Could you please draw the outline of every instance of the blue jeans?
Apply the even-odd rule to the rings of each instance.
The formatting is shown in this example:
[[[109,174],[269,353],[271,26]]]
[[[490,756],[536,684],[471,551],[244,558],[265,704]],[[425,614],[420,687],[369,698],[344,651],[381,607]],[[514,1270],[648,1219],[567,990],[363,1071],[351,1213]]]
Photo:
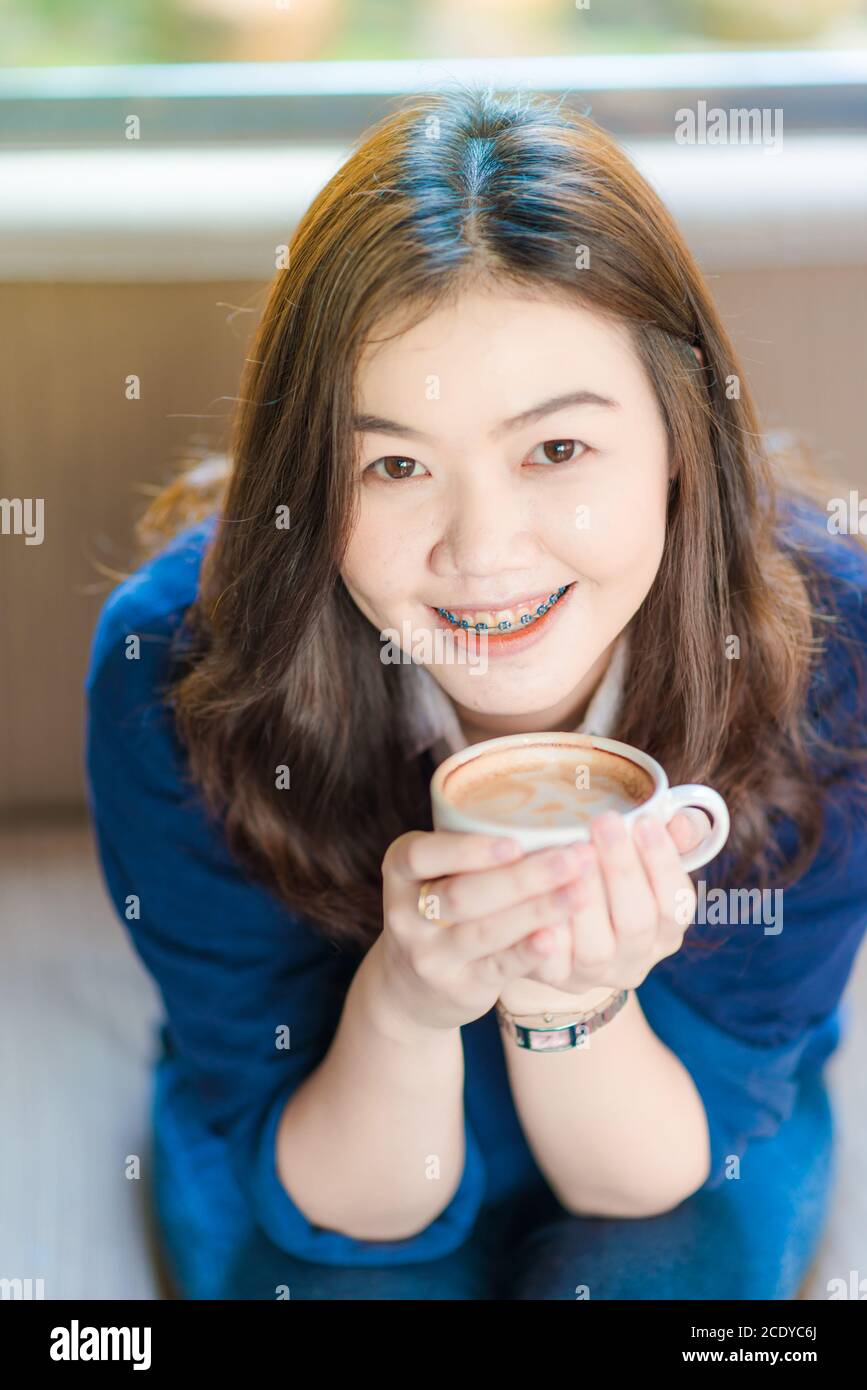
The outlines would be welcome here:
[[[570,1216],[549,1190],[482,1211],[466,1243],[446,1257],[418,1264],[360,1268],[333,1267],[297,1259],[278,1248],[262,1233],[242,1237],[214,1285],[191,1289],[182,1271],[192,1242],[174,1219],[166,1183],[158,1202],[167,1259],[183,1297],[274,1300],[279,1286],[288,1286],[290,1300],[574,1300],[578,1298],[661,1300],[757,1299],[786,1300],[795,1297],[821,1237],[834,1180],[833,1116],[822,1074],[816,1071],[804,1079],[794,1113],[772,1138],[753,1141],[741,1165],[742,1175],[713,1191],[699,1192],[665,1215],[639,1219]],[[156,1156],[159,1189],[159,1143]]]

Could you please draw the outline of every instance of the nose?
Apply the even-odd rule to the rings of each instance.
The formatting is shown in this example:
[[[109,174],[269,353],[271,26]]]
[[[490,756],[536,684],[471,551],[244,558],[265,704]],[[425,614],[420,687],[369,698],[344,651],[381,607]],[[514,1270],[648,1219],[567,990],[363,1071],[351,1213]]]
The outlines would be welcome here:
[[[488,578],[532,573],[537,564],[543,546],[532,528],[532,517],[528,514],[526,494],[522,496],[519,481],[506,478],[501,469],[487,471],[481,467],[466,470],[443,501],[431,563],[435,572],[443,577]]]

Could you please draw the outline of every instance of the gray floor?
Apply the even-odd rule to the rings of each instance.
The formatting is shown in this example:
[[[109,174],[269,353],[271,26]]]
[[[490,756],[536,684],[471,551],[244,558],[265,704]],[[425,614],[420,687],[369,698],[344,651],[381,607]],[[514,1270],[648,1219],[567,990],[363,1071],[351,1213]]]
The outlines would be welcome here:
[[[157,1298],[165,1296],[147,1217],[149,1067],[159,1009],[156,991],[132,952],[103,892],[87,824],[77,821],[0,830],[0,1040],[3,1062],[0,1072],[0,1278],[44,1279],[44,1298]],[[862,950],[850,987],[853,1017],[850,1034],[829,1066],[839,1129],[839,1181],[831,1220],[802,1298],[825,1299],[830,1279],[867,1278],[867,1008],[867,953]],[[126,1176],[137,1156],[140,1176]]]

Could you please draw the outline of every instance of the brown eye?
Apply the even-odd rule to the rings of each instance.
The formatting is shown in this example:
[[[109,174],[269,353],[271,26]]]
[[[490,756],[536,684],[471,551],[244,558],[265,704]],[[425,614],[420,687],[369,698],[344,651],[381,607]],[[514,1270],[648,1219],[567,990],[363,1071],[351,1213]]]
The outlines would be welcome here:
[[[417,460],[400,456],[385,456],[369,466],[375,471],[377,476],[381,477],[385,476],[393,480],[399,480],[411,477],[417,464]],[[385,475],[377,471],[381,465],[385,467]]]
[[[545,441],[537,446],[528,457],[528,462],[533,465],[544,469],[547,464],[559,464],[580,461],[585,454],[589,452],[588,446],[581,441],[574,439],[553,439]]]
[[[553,463],[569,461],[574,453],[575,440],[548,440],[542,446],[549,461]]]

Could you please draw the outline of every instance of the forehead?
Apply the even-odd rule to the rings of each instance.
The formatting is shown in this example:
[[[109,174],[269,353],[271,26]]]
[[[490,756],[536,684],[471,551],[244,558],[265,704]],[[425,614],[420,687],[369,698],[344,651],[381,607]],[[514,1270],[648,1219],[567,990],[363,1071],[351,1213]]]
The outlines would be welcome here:
[[[521,294],[506,289],[469,292],[410,321],[404,309],[379,322],[358,359],[357,392],[363,410],[382,413],[401,400],[419,407],[448,400],[453,409],[466,404],[476,415],[488,407],[504,413],[561,391],[585,389],[609,395],[646,389],[643,370],[627,326],[563,296]]]
[[[519,330],[529,333],[554,335],[576,341],[616,344],[627,351],[631,342],[627,326],[570,296],[564,287],[561,293],[524,290],[505,286],[466,291],[426,311],[402,305],[376,323],[361,358],[369,364],[377,358],[402,355],[407,352],[442,352],[448,346],[465,339],[474,340],[480,329],[495,337],[512,335]]]

